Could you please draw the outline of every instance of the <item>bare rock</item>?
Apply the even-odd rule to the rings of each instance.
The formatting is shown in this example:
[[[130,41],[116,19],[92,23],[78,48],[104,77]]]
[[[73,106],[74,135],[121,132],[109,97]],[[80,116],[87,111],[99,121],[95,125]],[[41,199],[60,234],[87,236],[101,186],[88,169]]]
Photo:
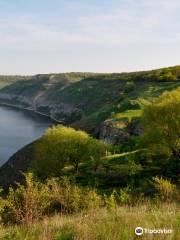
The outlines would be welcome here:
[[[108,143],[113,144],[119,144],[124,142],[127,141],[130,135],[125,129],[122,129],[114,127],[112,124],[107,121],[103,123],[100,131],[100,139],[101,139]]]

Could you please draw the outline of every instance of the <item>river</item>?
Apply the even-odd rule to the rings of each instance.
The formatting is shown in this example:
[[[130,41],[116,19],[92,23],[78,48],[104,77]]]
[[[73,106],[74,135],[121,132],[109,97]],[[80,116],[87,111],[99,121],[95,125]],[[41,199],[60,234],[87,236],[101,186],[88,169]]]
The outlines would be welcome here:
[[[45,132],[45,130],[53,124],[53,122],[48,118],[32,112],[28,111],[19,110],[15,108],[0,106],[0,166],[1,166],[8,160],[11,155],[24,146],[38,138]]]

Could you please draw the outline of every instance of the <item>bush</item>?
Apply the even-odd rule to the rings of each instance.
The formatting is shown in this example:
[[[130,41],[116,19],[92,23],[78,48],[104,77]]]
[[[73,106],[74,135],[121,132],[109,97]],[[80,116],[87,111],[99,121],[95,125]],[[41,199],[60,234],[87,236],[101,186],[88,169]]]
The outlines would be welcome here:
[[[131,202],[132,200],[131,190],[129,186],[128,187],[121,189],[120,188],[120,193],[118,195],[118,201],[122,204],[126,204]]]
[[[53,206],[51,207],[55,208],[54,207],[61,212],[66,213],[72,213],[93,208],[96,208],[102,205],[102,201],[100,196],[97,194],[95,190],[85,189],[83,189],[77,186],[70,182],[71,181],[67,178],[63,178],[62,180],[52,179],[50,179],[47,183],[51,190],[52,202]]]
[[[117,194],[115,190],[111,193],[111,195],[110,196],[104,195],[104,199],[105,205],[107,208],[107,209],[111,210],[115,208],[116,206],[116,194]]]
[[[34,221],[39,221],[46,212],[51,203],[51,197],[50,190],[47,185],[41,183],[37,181],[35,181],[32,173],[29,173],[25,175],[25,185],[20,185],[19,183],[17,189],[10,188],[7,197],[4,201],[5,201],[5,208],[2,215],[4,221],[7,222],[12,222],[19,223],[27,225],[31,225]]]
[[[124,188],[123,188],[118,191],[114,190],[111,194],[110,196],[104,195],[104,199],[105,205],[108,209],[113,209],[117,207],[117,205],[122,204],[130,204],[132,200],[131,190],[129,186],[128,186]]]
[[[4,199],[0,199],[0,214],[4,223],[12,223],[23,224],[29,226],[31,226],[34,222],[38,221],[44,217],[56,212],[70,214],[82,211],[100,207],[102,204],[102,200],[95,190],[87,189],[83,189],[77,186],[70,182],[68,178],[58,179],[49,179],[46,183],[42,183],[36,180],[31,172],[25,175],[25,185],[18,184],[17,189],[10,188],[7,197]]]
[[[5,207],[6,203],[5,205],[5,200],[0,196],[0,224],[2,219],[1,218],[2,213],[4,212]],[[2,193],[2,189],[0,187],[0,194]]]
[[[177,191],[176,186],[166,179],[161,178],[157,177],[154,177],[153,179],[154,183],[153,184],[155,188],[156,192],[156,196],[162,200],[169,201],[170,201],[176,198],[177,194]]]

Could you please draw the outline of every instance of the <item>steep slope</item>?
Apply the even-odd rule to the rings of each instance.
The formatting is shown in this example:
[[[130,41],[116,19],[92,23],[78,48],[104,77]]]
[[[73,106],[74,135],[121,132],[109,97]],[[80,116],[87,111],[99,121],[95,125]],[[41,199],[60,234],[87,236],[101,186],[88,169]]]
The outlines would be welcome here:
[[[56,74],[38,75],[30,77],[22,77],[19,81],[17,76],[13,83],[5,87],[0,90],[0,103],[8,104],[40,112],[48,115],[67,125],[68,123],[76,128],[83,129],[99,137],[99,135],[102,124],[105,120],[118,126],[119,118],[116,114],[132,110],[140,110],[141,108],[140,98],[148,99],[158,95],[164,91],[173,89],[180,85],[180,66],[167,68],[150,71],[129,73],[100,74],[86,73],[72,73]]]
[[[8,75],[0,75],[0,89],[12,84],[16,82],[21,80],[24,81],[26,80],[31,79],[31,76],[20,76],[16,75],[18,76]]]

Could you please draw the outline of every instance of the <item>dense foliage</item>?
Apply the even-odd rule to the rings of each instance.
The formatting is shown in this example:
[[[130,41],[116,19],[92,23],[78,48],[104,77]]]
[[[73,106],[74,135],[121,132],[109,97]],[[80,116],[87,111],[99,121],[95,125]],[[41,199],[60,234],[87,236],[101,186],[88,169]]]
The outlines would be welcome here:
[[[16,189],[10,188],[9,192],[6,196],[0,197],[0,220],[6,224],[10,223],[23,224],[30,227],[35,222],[39,221],[45,216],[49,216],[56,213],[59,214],[69,214],[81,212],[86,212],[90,210],[97,209],[101,207],[105,207],[110,210],[114,209],[120,205],[127,205],[131,206],[148,202],[141,195],[134,197],[129,187],[124,188],[119,191],[115,190],[109,195],[97,193],[96,189],[85,188],[81,188],[76,185],[67,178],[50,178],[43,182],[36,179],[32,173],[25,174],[25,183],[17,185]],[[175,185],[174,185],[169,181],[165,179],[156,177],[152,180],[154,181],[153,186],[156,191],[153,197],[157,202],[162,200],[166,202],[177,201],[179,198],[179,192]]]
[[[64,167],[72,165],[77,173],[78,171],[80,163],[89,162],[93,162],[94,167],[97,168],[101,158],[105,156],[107,151],[108,147],[104,142],[95,139],[91,137],[86,133],[82,131],[77,131],[71,128],[61,126],[57,126],[47,130],[46,134],[44,135],[36,145],[35,158],[34,164],[39,174],[49,176],[60,176],[61,172]]]
[[[148,158],[152,160],[151,168],[152,167],[160,168],[159,169],[158,175],[163,175],[171,179],[177,183],[179,181],[180,171],[180,87],[175,90],[170,92],[166,92],[162,94],[159,98],[153,101],[145,107],[143,115],[144,131],[143,144],[148,148],[149,152]]]
[[[180,88],[171,92],[166,92],[160,97],[148,105],[144,110],[144,114],[143,116],[146,142],[148,143],[152,150],[158,151],[160,154],[164,153],[167,155],[173,156],[175,158],[180,158]]]

